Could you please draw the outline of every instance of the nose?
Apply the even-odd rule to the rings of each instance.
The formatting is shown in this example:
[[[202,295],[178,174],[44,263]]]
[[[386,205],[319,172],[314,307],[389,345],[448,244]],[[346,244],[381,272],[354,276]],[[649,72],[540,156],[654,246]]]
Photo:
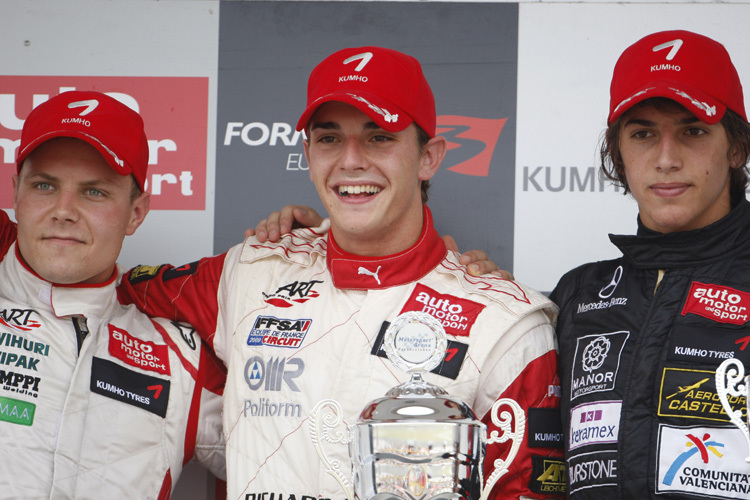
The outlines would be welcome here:
[[[77,203],[78,198],[75,193],[65,190],[60,190],[55,197],[55,201],[52,210],[52,218],[58,222],[69,221],[76,221],[79,215]]]
[[[341,168],[349,170],[363,169],[367,168],[367,163],[365,151],[365,146],[356,138],[346,138],[344,141],[341,160]]]
[[[679,140],[670,134],[661,135],[657,144],[658,151],[655,165],[657,169],[663,172],[678,170],[682,167],[682,160]]]

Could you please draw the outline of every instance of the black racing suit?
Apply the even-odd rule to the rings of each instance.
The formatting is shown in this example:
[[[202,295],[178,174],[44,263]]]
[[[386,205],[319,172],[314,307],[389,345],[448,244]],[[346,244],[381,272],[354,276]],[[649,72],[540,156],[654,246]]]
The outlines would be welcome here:
[[[750,203],[743,199],[722,219],[699,230],[668,234],[655,233],[640,225],[636,236],[609,236],[624,255],[619,259],[586,264],[565,274],[550,297],[561,307],[557,328],[559,342],[562,391],[562,409],[570,497],[575,499],[712,498],[750,499],[750,465],[744,461],[749,448],[740,430],[730,423],[716,393],[715,370],[724,359],[735,356],[750,368]],[[734,409],[747,413],[745,397],[729,398]]]

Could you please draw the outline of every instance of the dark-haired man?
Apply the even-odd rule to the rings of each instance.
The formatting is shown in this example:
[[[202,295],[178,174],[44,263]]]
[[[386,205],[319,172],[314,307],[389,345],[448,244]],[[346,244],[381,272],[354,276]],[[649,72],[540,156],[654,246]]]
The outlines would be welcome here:
[[[559,345],[570,498],[750,498],[746,445],[741,432],[732,426],[717,397],[713,373],[727,356],[750,362],[750,328],[750,205],[745,198],[750,137],[741,84],[725,47],[710,38],[686,31],[666,31],[646,36],[624,51],[616,64],[612,81],[608,127],[602,149],[602,169],[635,198],[639,211],[637,236],[610,236],[624,255],[619,259],[587,264],[565,274],[551,296],[561,308],[557,329]],[[736,398],[735,408],[745,407],[744,398]]]

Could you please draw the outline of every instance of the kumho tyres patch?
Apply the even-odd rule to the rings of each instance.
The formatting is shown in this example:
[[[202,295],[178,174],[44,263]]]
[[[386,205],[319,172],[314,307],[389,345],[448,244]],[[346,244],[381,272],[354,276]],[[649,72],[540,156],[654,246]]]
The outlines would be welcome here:
[[[730,422],[729,417],[724,410],[717,394],[715,384],[715,372],[708,370],[692,370],[666,367],[663,371],[660,387],[658,415],[665,417],[687,418],[721,422]],[[733,409],[742,411],[743,420],[747,415],[746,397],[742,396],[738,397],[728,395],[728,399]]]
[[[0,421],[7,422],[20,425],[31,426],[33,423],[35,411],[35,404],[22,401],[10,398],[0,397]]]

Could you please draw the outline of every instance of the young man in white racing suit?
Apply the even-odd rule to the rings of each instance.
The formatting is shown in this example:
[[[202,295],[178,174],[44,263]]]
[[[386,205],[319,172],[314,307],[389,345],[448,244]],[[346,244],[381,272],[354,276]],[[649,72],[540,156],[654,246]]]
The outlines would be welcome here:
[[[750,499],[750,470],[744,458],[749,454],[741,431],[730,424],[717,395],[715,372],[722,360],[734,357],[750,364],[750,313],[750,205],[745,197],[750,136],[740,79],[725,48],[714,40],[688,31],[666,31],[647,36],[625,50],[616,64],[612,80],[609,125],[602,148],[602,166],[606,174],[630,192],[639,205],[638,232],[633,236],[609,236],[624,255],[618,259],[584,265],[564,275],[551,296],[561,309],[557,327],[560,347],[563,415],[571,499],[715,498]],[[745,397],[731,398],[733,407],[746,413]]]
[[[319,64],[309,78],[307,107],[296,128],[306,131],[305,151],[312,180],[331,218],[320,227],[298,230],[271,244],[251,237],[225,254],[181,267],[177,274],[172,266],[135,268],[123,281],[120,293],[150,313],[197,322],[198,329],[216,333],[206,338],[229,369],[224,407],[229,499],[280,500],[345,499],[345,494],[335,476],[345,477],[350,471],[347,446],[321,441],[330,461],[327,467],[319,458],[310,429],[311,412],[318,402],[333,399],[343,407],[343,424],[354,424],[366,404],[409,378],[387,360],[381,347],[385,329],[401,312],[416,310],[426,312],[441,320],[450,339],[443,363],[425,378],[468,403],[491,431],[499,429],[490,416],[494,401],[506,397],[519,402],[527,421],[520,452],[492,492],[491,498],[544,498],[563,492],[558,405],[557,359],[553,327],[556,308],[544,296],[517,283],[492,276],[471,277],[438,236],[426,204],[426,186],[443,159],[447,142],[435,133],[435,100],[416,59],[378,46],[340,50]],[[485,479],[499,458],[507,458],[509,442],[489,445],[485,467]]]
[[[148,160],[148,146],[140,115],[114,99],[98,92],[71,91],[55,96],[33,110],[24,123],[13,183],[17,230],[6,214],[1,212],[0,317],[0,499],[168,499],[185,463],[195,457],[220,477],[226,476],[220,414],[224,370],[190,326],[162,319],[151,320],[132,306],[119,305],[115,291],[120,277],[115,263],[125,236],[133,233],[149,211],[149,194],[143,192]]]

